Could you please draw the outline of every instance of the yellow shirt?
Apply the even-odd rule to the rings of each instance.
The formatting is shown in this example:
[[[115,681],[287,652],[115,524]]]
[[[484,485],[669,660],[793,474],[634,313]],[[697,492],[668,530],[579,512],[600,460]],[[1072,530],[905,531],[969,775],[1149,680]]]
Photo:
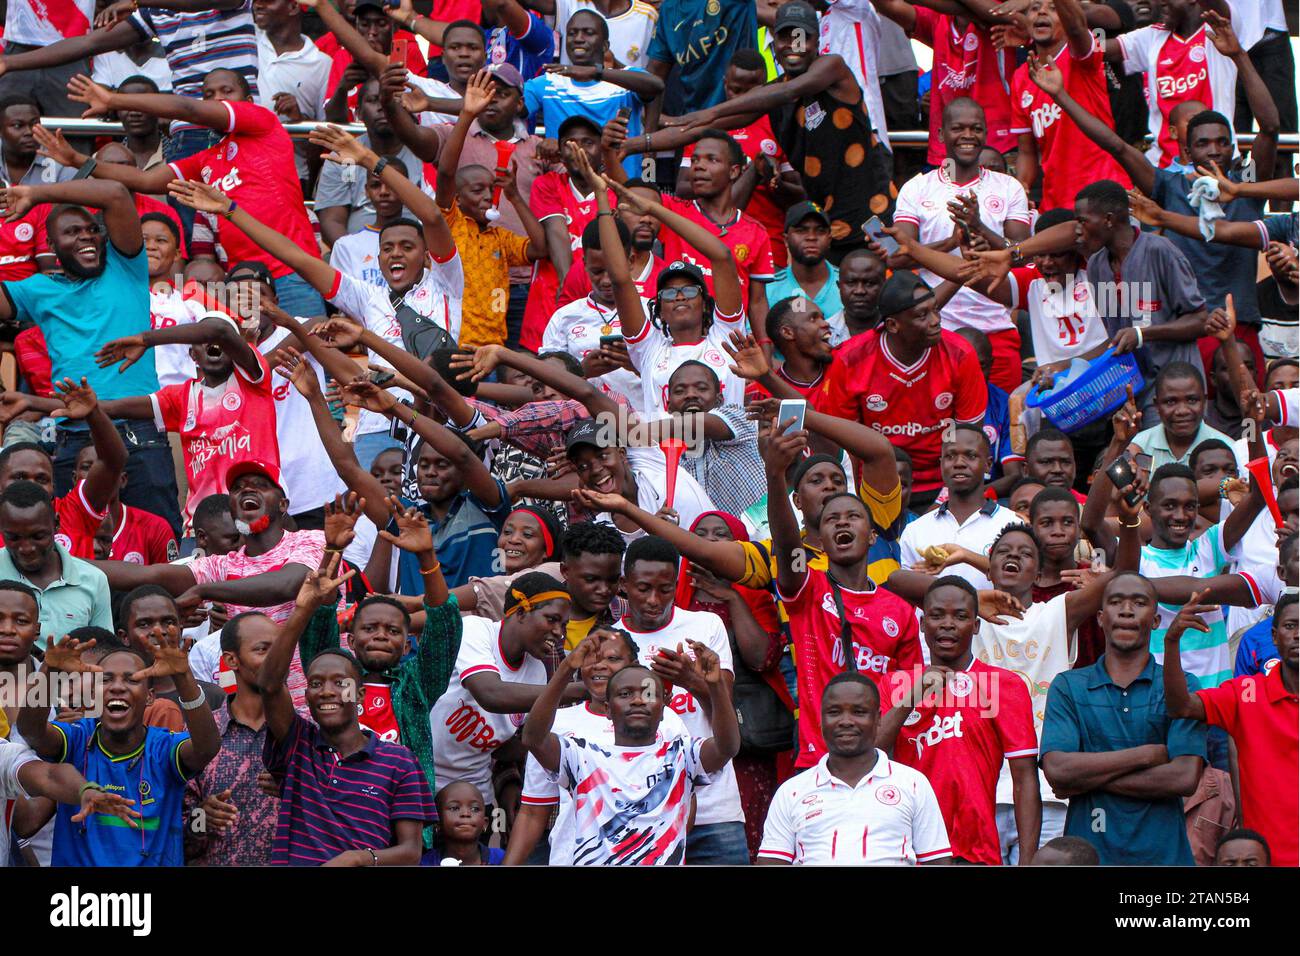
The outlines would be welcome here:
[[[594,627],[597,617],[593,616],[585,619],[570,619],[566,626],[565,652],[572,652]]]
[[[481,227],[461,211],[456,202],[444,213],[462,263],[464,278],[464,292],[462,300],[462,318],[459,345],[466,347],[504,343],[506,336],[506,316],[510,291],[509,270],[511,266],[525,266],[531,264],[527,255],[528,239],[499,226]]]

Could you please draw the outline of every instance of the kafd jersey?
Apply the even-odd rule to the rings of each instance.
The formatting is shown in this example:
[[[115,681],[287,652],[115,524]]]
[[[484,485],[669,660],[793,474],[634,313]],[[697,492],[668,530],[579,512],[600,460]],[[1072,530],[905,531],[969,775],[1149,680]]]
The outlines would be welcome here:
[[[547,684],[546,669],[542,662],[526,654],[518,668],[512,668],[505,659],[500,646],[501,623],[475,617],[464,617],[461,645],[450,684],[429,713],[436,778],[441,782],[464,781],[476,785],[487,804],[495,803],[491,779],[491,752],[510,739],[523,724],[527,714],[502,714],[490,712],[481,706],[463,682],[478,673],[496,673],[504,682],[539,685]]]
[[[967,670],[950,674],[943,692],[910,712],[895,742],[895,759],[922,772],[932,785],[945,818],[954,856],[973,862],[1000,866],[1001,852],[995,817],[995,791],[1004,758],[1036,757],[1038,750],[1028,690],[1018,675],[975,659]],[[910,673],[898,672],[890,676],[892,692],[882,699],[882,708],[910,693],[921,672],[919,667]]]

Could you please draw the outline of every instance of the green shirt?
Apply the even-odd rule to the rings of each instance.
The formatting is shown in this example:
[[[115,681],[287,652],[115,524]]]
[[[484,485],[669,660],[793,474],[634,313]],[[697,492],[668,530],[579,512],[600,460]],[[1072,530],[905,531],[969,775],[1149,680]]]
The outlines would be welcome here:
[[[109,585],[105,574],[86,561],[72,557],[64,547],[56,542],[54,546],[61,563],[61,576],[42,589],[32,582],[17,569],[7,548],[0,549],[0,579],[20,582],[36,590],[39,610],[40,634],[35,645],[43,651],[52,635],[57,642],[74,629],[85,626],[98,626],[110,631],[114,630]]]
[[[457,599],[453,595],[440,607],[424,606],[426,621],[415,652],[386,674],[389,679],[391,704],[400,735],[400,743],[412,751],[425,774],[432,794],[437,793],[429,712],[448,687],[459,651],[462,633],[461,618]],[[321,606],[312,617],[299,640],[300,659],[305,668],[314,656],[324,650],[341,647],[336,605]],[[426,826],[426,845],[430,833]]]

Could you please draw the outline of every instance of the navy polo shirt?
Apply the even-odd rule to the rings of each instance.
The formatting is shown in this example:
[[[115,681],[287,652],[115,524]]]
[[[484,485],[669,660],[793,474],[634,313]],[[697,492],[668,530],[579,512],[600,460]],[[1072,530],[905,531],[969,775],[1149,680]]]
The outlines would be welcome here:
[[[1206,725],[1198,721],[1168,717],[1161,668],[1152,656],[1141,674],[1125,689],[1115,685],[1106,670],[1104,654],[1094,665],[1057,674],[1049,690],[1040,748],[1042,756],[1054,751],[1104,753],[1153,744],[1165,744],[1170,758],[1186,755],[1206,758]],[[1187,836],[1181,797],[1173,796],[1158,800],[1142,800],[1098,790],[1070,798],[1064,834],[1084,838],[1097,849],[1102,865],[1195,865]],[[1199,690],[1199,681],[1187,674],[1188,689]]]
[[[413,753],[404,746],[379,740],[369,729],[364,731],[368,741],[362,749],[343,758],[329,746],[316,723],[296,715],[287,735],[282,740],[267,734],[263,753],[264,765],[279,781],[281,801],[272,848],[272,863],[282,865],[321,865],[344,851],[366,848],[381,849],[392,846],[394,821],[407,818],[427,825],[437,818],[428,783]]]

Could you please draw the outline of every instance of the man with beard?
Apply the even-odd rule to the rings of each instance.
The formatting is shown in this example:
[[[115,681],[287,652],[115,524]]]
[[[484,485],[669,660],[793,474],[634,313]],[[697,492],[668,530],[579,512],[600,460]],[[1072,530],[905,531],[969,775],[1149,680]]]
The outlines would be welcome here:
[[[138,364],[121,376],[109,369],[86,368],[87,343],[100,343],[147,330],[150,324],[148,267],[139,217],[131,194],[118,183],[84,180],[46,185],[11,186],[2,193],[7,218],[22,217],[37,204],[54,203],[46,221],[50,247],[62,267],[63,275],[43,274],[0,285],[0,321],[31,321],[44,335],[55,381],[84,375],[101,401],[152,393],[159,387],[152,361]],[[122,500],[165,517],[176,531],[180,530],[175,479],[167,440],[146,410],[139,418],[114,422],[129,448],[127,463],[128,484]],[[92,440],[87,425],[66,423],[58,428],[55,460],[57,487],[63,494],[72,488],[76,453]],[[102,210],[102,223],[86,209],[85,205]]]
[[[305,667],[309,677],[306,699],[310,720],[298,714],[284,683],[301,633],[323,601],[357,572],[350,571],[335,578],[342,556],[331,554],[303,580],[292,610],[263,661],[256,682],[263,699],[268,732],[263,761],[277,783],[281,800],[270,862],[277,865],[378,866],[416,865],[421,857],[421,828],[437,817],[429,786],[414,755],[407,747],[381,739],[381,734],[361,727],[359,702],[363,668],[352,654],[339,648],[321,650]]]
[[[827,368],[832,362],[835,330],[829,323],[823,310],[801,292],[773,302],[769,310],[766,322],[766,332],[775,352],[779,352],[783,359],[771,372],[806,399],[818,391]]]
[[[880,718],[881,692],[871,680],[857,673],[840,673],[829,680],[821,697],[821,729],[827,752],[817,764],[781,785],[772,799],[758,856],[758,865],[901,865],[949,863],[952,855],[942,814],[933,790],[924,774],[893,760],[875,746],[876,727]],[[849,839],[861,830],[862,840]]]
[[[1115,575],[1104,589],[1100,616],[1107,650],[1094,666],[1058,674],[1049,690],[1040,748],[1042,771],[1056,794],[1069,800],[1064,832],[1092,843],[1105,865],[1193,865],[1181,800],[1196,790],[1205,759],[1205,729],[1194,720],[1176,719],[1170,710],[1162,669],[1148,649],[1159,606],[1153,585],[1138,573],[1128,572]],[[1188,677],[1189,690],[1198,690],[1200,685]]]
[[[766,287],[767,301],[771,304],[797,294],[811,301],[826,317],[838,315],[843,309],[838,290],[838,269],[826,260],[831,241],[830,218],[815,203],[804,201],[791,206],[785,217],[785,244],[789,252],[789,265],[777,271],[774,278]],[[833,327],[832,345],[839,345],[849,336],[842,327]]]
[[[667,263],[654,252],[663,225],[654,216],[629,204],[619,204],[614,210],[617,219],[629,233],[629,239],[624,245],[632,277],[639,294],[646,298],[652,297],[658,275]],[[586,254],[587,244],[584,240],[582,249],[575,251],[572,265],[565,279],[560,296],[561,302],[571,302],[592,291],[594,280],[585,268],[579,268]],[[640,179],[629,179],[622,185],[632,194],[642,200],[661,201],[660,191],[653,184]],[[598,224],[593,222],[584,227],[583,236],[590,228],[593,242],[598,243]],[[602,257],[600,271],[609,283],[607,265]],[[543,353],[552,350],[544,344],[539,352]],[[612,303],[612,282],[607,299]],[[613,325],[619,326],[616,317]]]

